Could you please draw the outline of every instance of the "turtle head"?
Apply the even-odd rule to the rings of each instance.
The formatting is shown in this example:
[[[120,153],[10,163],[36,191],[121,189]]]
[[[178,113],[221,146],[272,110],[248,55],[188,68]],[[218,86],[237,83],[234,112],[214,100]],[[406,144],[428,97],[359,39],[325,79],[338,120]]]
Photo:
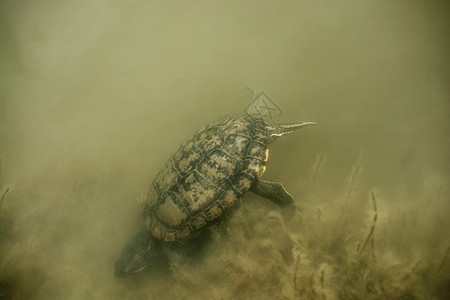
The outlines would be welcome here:
[[[144,230],[141,230],[138,234],[134,235],[132,239],[128,242],[120,257],[117,261],[115,265],[115,277],[124,277],[140,271],[141,270],[146,267],[149,261],[156,253],[156,249],[157,243],[155,239],[151,235],[151,234]]]

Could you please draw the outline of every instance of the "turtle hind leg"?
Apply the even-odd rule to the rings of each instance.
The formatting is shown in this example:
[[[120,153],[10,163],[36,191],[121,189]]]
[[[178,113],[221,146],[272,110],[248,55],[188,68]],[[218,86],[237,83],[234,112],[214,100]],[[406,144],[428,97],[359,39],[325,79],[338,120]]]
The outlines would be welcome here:
[[[289,207],[294,205],[294,201],[292,196],[286,190],[281,183],[276,182],[272,182],[261,180],[256,180],[250,189],[250,191],[264,198],[268,199],[282,207]]]

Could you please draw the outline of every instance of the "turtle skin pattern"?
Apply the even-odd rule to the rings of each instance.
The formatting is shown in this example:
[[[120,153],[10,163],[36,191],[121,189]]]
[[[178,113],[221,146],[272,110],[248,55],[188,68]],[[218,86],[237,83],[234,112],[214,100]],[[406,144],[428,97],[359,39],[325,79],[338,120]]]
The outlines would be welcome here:
[[[188,237],[191,233],[207,226],[235,204],[242,195],[248,191],[255,179],[264,172],[268,154],[267,150],[268,134],[265,123],[261,117],[253,115],[241,114],[235,114],[218,120],[201,129],[183,144],[177,150],[158,173],[144,201],[143,215],[145,223],[145,228],[155,239],[167,241],[176,241]]]

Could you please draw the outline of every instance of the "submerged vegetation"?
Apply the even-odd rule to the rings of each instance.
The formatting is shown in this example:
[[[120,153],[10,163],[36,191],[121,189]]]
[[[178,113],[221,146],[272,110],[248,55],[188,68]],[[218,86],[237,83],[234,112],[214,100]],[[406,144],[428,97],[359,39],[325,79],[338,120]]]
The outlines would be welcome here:
[[[77,175],[75,180],[67,181],[67,198],[57,202],[55,195],[40,195],[20,188],[7,198],[8,188],[2,187],[0,285],[0,299],[147,299],[152,296],[161,299],[432,299],[449,299],[450,269],[449,247],[444,222],[438,218],[420,218],[424,207],[409,208],[395,207],[377,190],[364,191],[359,189],[358,182],[362,174],[364,155],[362,151],[348,176],[347,185],[332,198],[322,199],[317,189],[323,189],[320,174],[326,172],[326,153],[320,153],[312,167],[309,182],[303,197],[297,197],[297,211],[280,211],[274,204],[248,192],[234,211],[221,222],[205,231],[196,240],[185,243],[185,251],[174,261],[162,263],[140,274],[124,279],[113,278],[112,263],[119,253],[121,244],[110,225],[107,208],[103,213],[93,200],[111,197],[108,183]],[[51,198],[30,210],[21,206],[35,198],[47,196]]]
[[[337,197],[317,207],[313,198],[307,199],[308,206],[287,220],[253,196],[246,199],[225,229],[214,229],[217,234],[211,252],[202,264],[207,266],[208,272],[196,272],[198,266],[187,266],[181,278],[184,283],[184,295],[187,299],[195,285],[205,298],[228,299],[268,298],[282,299],[447,299],[450,295],[450,264],[444,238],[431,256],[427,251],[427,240],[418,240],[425,224],[421,224],[413,212],[399,210],[397,215],[385,215],[388,209],[378,212],[377,192],[373,190],[363,197],[364,192],[356,193],[354,189],[362,168],[363,153],[362,151],[350,174],[347,188]],[[313,179],[319,174],[322,163],[316,163],[312,169]],[[427,225],[428,229],[440,231],[445,230],[437,224]],[[216,290],[201,288],[208,283],[215,283]],[[325,156],[322,152],[317,159],[323,162]],[[399,240],[403,240],[401,247],[395,248]],[[415,240],[405,240],[405,233]],[[390,206],[386,202],[380,206]],[[227,235],[219,235],[224,230]],[[378,218],[381,213],[382,223]]]

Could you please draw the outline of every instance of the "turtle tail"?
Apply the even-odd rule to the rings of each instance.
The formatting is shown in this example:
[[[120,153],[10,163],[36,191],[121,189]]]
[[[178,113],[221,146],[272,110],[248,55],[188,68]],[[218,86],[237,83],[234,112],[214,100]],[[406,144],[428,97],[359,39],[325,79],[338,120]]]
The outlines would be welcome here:
[[[297,122],[295,123],[289,123],[271,124],[267,124],[268,135],[270,142],[274,141],[276,139],[281,136],[289,134],[296,130],[306,126],[313,125],[317,124],[314,122]]]

